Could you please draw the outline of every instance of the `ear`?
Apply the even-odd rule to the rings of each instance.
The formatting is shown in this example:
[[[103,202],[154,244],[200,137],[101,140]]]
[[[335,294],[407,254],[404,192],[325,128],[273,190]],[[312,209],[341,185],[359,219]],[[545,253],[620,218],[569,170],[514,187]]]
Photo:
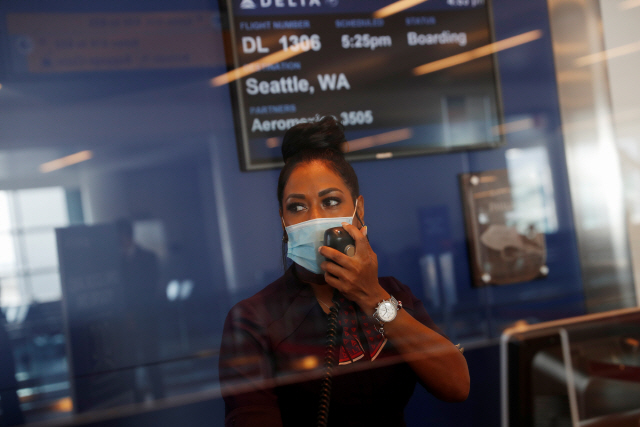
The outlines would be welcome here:
[[[281,222],[282,230],[285,231],[285,227],[283,217],[283,213],[282,209],[279,209],[279,215],[281,219]]]
[[[361,223],[359,228],[362,228],[364,225],[364,215],[365,211],[364,206],[364,199],[362,195],[359,195],[357,199],[357,206],[356,210]]]

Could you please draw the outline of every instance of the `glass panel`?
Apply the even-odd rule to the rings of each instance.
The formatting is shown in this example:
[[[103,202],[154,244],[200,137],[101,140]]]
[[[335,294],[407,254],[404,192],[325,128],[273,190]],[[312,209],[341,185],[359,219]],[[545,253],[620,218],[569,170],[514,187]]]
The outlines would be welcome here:
[[[10,275],[15,273],[17,266],[17,262],[15,250],[15,245],[14,236],[8,233],[0,233],[0,276]]]
[[[33,269],[57,267],[58,263],[58,258],[56,245],[55,234],[53,230],[42,232],[28,232],[22,235],[21,238],[26,256],[26,267],[31,270]]]
[[[7,231],[11,229],[11,220],[9,202],[9,196],[8,192],[4,191],[0,191],[0,232]]]
[[[0,306],[5,307],[9,307],[18,306],[24,303],[25,298],[23,292],[24,288],[23,284],[24,284],[23,278],[14,276],[12,277],[3,277],[0,282]],[[10,321],[9,317],[7,314],[7,320]]]
[[[553,186],[547,151],[546,147],[530,147],[522,149],[508,149],[505,156],[508,166],[509,180],[512,187],[512,195],[514,206],[513,215],[510,219],[523,235],[532,229],[546,234],[558,232],[558,221],[556,211]]]
[[[29,277],[33,300],[40,303],[45,302],[60,300],[61,296],[60,278],[58,273],[50,273],[48,274],[44,274],[34,275]]]
[[[554,50],[561,66],[593,51],[571,52],[586,43],[568,21],[564,32],[577,38],[558,44],[549,30],[550,3],[564,7],[578,4],[567,0],[496,1],[491,17],[496,27],[481,34],[471,31],[479,23],[456,19],[468,9],[484,10],[488,0],[429,0],[383,20],[368,19],[373,9],[396,1],[310,1],[207,0],[55,2],[0,0],[0,122],[0,235],[13,236],[13,243],[0,243],[0,260],[14,270],[0,276],[1,298],[16,364],[19,394],[27,423],[93,423],[84,417],[121,404],[141,403],[124,409],[137,418],[112,424],[159,425],[154,399],[185,426],[204,422],[178,416],[180,404],[192,398],[174,396],[218,387],[217,362],[225,316],[235,303],[254,294],[282,275],[280,252],[283,230],[276,200],[277,170],[241,172],[239,158],[278,155],[280,141],[275,137],[256,142],[254,152],[239,152],[229,85],[213,87],[211,80],[227,72],[224,45],[228,19],[217,7],[228,3],[252,15],[237,32],[276,54],[281,44],[275,30],[306,37],[325,30],[309,24],[320,15],[339,35],[338,39],[323,38],[322,51],[304,53],[262,70],[263,62],[234,85],[241,89],[249,77],[281,88],[255,96],[250,122],[275,124],[314,116],[302,110],[302,102],[323,114],[335,114],[345,120],[353,157],[378,155],[385,160],[354,163],[366,203],[366,217],[381,276],[393,276],[413,291],[448,336],[466,346],[473,391],[465,406],[432,405],[415,395],[406,425],[499,425],[495,342],[506,325],[538,322],[581,314],[586,309],[582,283],[601,284],[605,290],[619,279],[617,258],[607,256],[620,236],[590,234],[592,275],[582,274],[575,229],[571,195],[583,187],[568,180],[564,129],[581,124],[561,121],[558,81],[577,87],[570,99],[581,105],[581,75],[592,67],[570,67],[567,74],[555,75]],[[545,236],[548,275],[537,280],[480,288],[472,286],[472,267],[458,176],[506,169],[519,226],[495,255],[517,268],[530,242],[523,239],[530,223]],[[399,75],[391,69],[415,59],[417,66],[478,47],[479,40],[512,40],[481,51],[504,47],[526,33],[537,39],[420,77],[407,68]],[[341,35],[382,35],[392,28],[404,28],[392,45],[342,51],[350,61],[323,60],[342,48]],[[543,396],[537,404],[544,410],[555,404],[557,355],[546,348],[535,378]],[[495,70],[499,59],[503,107],[473,87]],[[428,141],[446,141],[451,153],[394,159],[395,153],[410,154]],[[616,159],[582,156],[576,148],[569,160],[595,173]],[[274,366],[308,366],[303,342],[291,341],[291,359],[274,360]],[[428,100],[418,91],[405,92],[412,102],[394,96],[392,81],[405,88],[414,81],[434,90]],[[588,191],[586,204],[600,212],[614,212],[615,191],[600,199]],[[315,95],[297,93],[280,85],[282,77],[293,85],[293,74],[318,88]],[[466,151],[461,146],[484,139],[504,139],[507,145],[496,149]],[[411,47],[432,56],[406,55],[408,31],[434,44]],[[224,424],[224,404],[207,405],[209,425]],[[465,25],[468,45],[449,44],[455,27]],[[416,129],[411,123],[428,115],[443,126]],[[373,85],[384,72],[388,90],[362,91],[362,85]],[[133,223],[133,233],[115,226],[120,217]],[[337,86],[324,92],[317,82],[332,78]],[[367,110],[380,134],[367,133]],[[60,252],[50,230],[58,227]],[[640,164],[640,154],[620,160]],[[511,211],[495,202],[488,209]],[[365,15],[349,9],[371,7]],[[357,108],[344,108],[348,96]],[[604,189],[609,178],[594,187]]]
[[[19,221],[19,226],[23,228],[47,226],[57,227],[67,225],[68,219],[64,189],[60,187],[54,187],[50,188],[44,188],[21,190],[17,192],[17,197]]]
[[[576,411],[582,426],[587,420],[595,426],[616,426],[629,425],[621,421],[637,423],[640,406],[640,312],[624,314],[620,309],[618,317],[607,318],[587,324],[568,328],[568,350],[565,354],[570,354],[573,378],[569,385],[573,387],[568,393],[575,393]]]

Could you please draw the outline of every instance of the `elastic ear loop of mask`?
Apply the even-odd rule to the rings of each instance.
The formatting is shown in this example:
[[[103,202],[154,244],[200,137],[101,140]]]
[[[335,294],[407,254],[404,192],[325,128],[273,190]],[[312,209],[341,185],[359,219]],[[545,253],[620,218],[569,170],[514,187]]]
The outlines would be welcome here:
[[[366,226],[364,222],[359,216],[357,210],[357,198],[356,200],[356,209],[354,210],[354,214],[355,216],[358,220],[362,226],[361,228],[363,228]],[[369,241],[369,239],[368,235],[366,235],[367,241]]]
[[[286,231],[286,225],[285,225],[283,217],[281,215],[281,221],[283,225],[284,229],[283,230],[283,234],[282,241],[284,242],[288,242],[288,235]]]

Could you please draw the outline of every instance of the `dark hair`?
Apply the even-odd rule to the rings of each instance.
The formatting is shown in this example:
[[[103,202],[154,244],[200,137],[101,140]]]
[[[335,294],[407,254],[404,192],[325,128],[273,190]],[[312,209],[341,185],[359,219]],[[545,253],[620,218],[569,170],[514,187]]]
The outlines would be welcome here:
[[[280,209],[282,209],[283,195],[285,187],[291,174],[297,166],[314,161],[321,161],[341,177],[350,192],[354,202],[359,195],[359,186],[357,176],[351,165],[346,161],[342,148],[346,143],[343,125],[331,116],[327,116],[317,122],[303,123],[291,127],[284,135],[282,146],[282,154],[285,164],[280,173],[278,181],[277,194]]]
[[[284,135],[282,146],[282,154],[285,164],[280,173],[278,181],[277,194],[280,210],[282,206],[284,189],[292,172],[300,165],[316,161],[320,161],[340,176],[350,192],[354,203],[360,194],[357,176],[352,166],[346,161],[342,148],[346,146],[346,142],[343,125],[332,116],[327,116],[317,122],[303,123],[291,127]],[[287,265],[286,250],[287,236],[285,230],[282,241],[282,257],[283,267],[286,271]]]

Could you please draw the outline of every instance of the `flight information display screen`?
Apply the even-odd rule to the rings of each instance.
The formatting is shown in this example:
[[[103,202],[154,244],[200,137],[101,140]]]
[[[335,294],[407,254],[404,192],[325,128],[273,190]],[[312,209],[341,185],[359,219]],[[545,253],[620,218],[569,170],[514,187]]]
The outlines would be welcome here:
[[[212,79],[212,86],[230,85],[233,100],[240,160],[243,171],[281,166],[280,147],[285,130],[294,125],[332,114],[344,124],[348,141],[347,156],[351,159],[377,159],[463,149],[492,147],[501,144],[501,109],[490,10],[486,0],[428,0],[402,10],[403,1],[364,0],[221,0],[222,16],[226,31],[225,46],[229,72]]]

